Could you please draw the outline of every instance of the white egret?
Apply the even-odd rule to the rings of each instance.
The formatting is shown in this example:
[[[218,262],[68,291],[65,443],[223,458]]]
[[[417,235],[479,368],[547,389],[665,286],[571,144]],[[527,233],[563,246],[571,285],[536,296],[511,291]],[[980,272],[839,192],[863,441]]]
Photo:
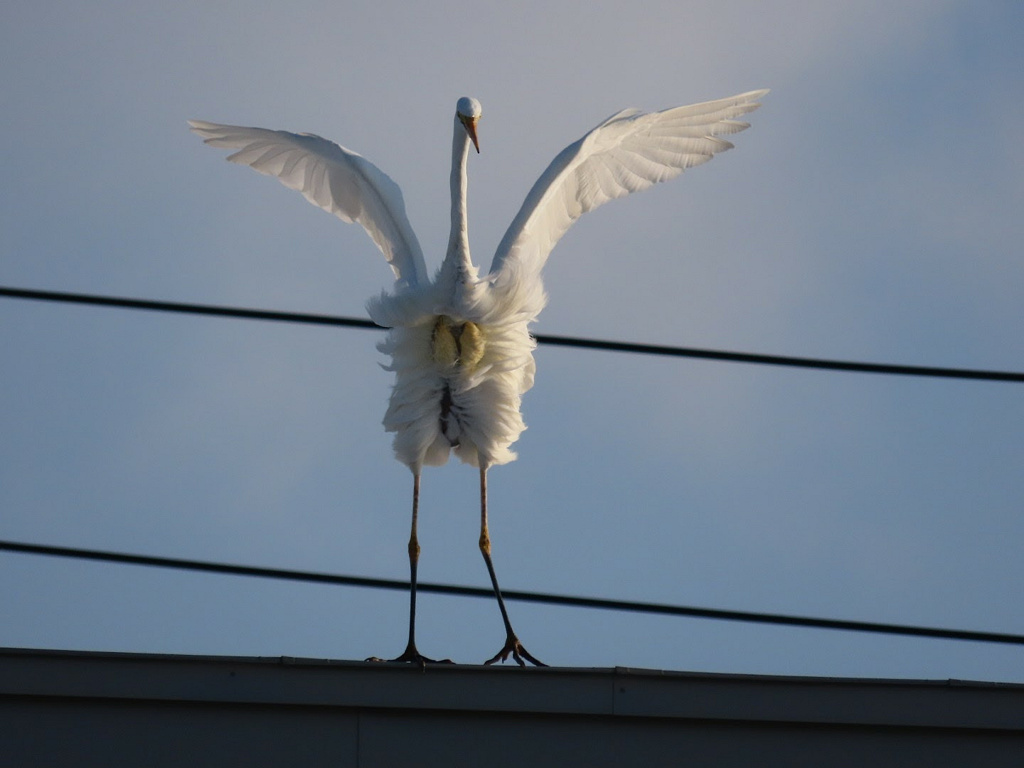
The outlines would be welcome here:
[[[227,159],[272,176],[346,222],[360,223],[386,257],[396,276],[395,288],[368,302],[369,317],[390,331],[378,348],[390,356],[395,382],[383,424],[394,434],[394,453],[413,473],[412,523],[408,548],[410,564],[410,617],[407,649],[393,661],[428,662],[415,644],[417,564],[420,552],[417,536],[420,477],[423,466],[445,464],[452,450],[464,462],[479,468],[480,500],[480,547],[506,629],[506,643],[486,664],[512,657],[518,663],[542,664],[526,650],[513,631],[493,567],[488,529],[487,469],[516,459],[510,448],[525,428],[520,412],[521,396],[534,384],[534,342],[527,328],[547,303],[540,272],[554,245],[578,217],[606,202],[672,178],[733,146],[720,136],[737,133],[750,125],[733,119],[757,108],[765,89],[723,99],[651,113],[630,109],[618,112],[559,153],[536,182],[496,250],[489,272],[481,278],[470,257],[467,218],[467,159],[471,142],[479,152],[476,127],[482,111],[477,99],[459,98],[454,123],[451,178],[451,228],[446,257],[432,280],[427,270],[421,248],[408,220],[401,191],[390,178],[362,156],[315,135],[190,121],[191,129],[212,146],[238,150]]]

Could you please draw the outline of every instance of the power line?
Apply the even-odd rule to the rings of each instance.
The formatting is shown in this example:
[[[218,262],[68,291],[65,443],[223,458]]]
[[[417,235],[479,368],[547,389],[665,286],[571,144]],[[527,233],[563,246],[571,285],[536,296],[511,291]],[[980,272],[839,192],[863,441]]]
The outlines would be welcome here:
[[[382,330],[380,326],[366,319],[241,308],[201,304],[159,301],[74,293],[20,289],[0,286],[0,296],[34,300],[178,313],[284,322],[351,327]]]
[[[954,640],[1019,645],[1024,645],[1024,635],[830,619],[755,612],[724,610],[653,603],[560,595],[503,589],[502,594],[508,600],[575,607],[777,625]],[[191,571],[326,584],[405,591],[409,589],[409,583],[405,581],[258,567],[35,544],[0,540],[0,551]],[[494,598],[492,590],[484,588],[418,582],[417,589],[421,592],[482,598]]]
[[[1024,373],[973,369],[860,362],[749,353],[590,339],[544,334],[533,334],[539,344],[631,353],[690,358],[742,363],[879,374],[1024,383]],[[0,287],[0,296],[15,298],[178,313],[382,330],[379,326],[366,319],[325,315],[241,308],[211,305],[147,300],[84,294]]]

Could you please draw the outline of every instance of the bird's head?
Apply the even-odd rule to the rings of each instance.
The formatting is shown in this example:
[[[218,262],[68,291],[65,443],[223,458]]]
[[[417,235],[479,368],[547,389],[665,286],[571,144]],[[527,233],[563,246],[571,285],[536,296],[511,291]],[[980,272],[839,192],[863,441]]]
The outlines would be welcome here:
[[[457,103],[457,117],[462,124],[473,143],[476,150],[479,154],[479,147],[476,129],[476,125],[482,113],[482,109],[479,101],[471,97],[461,97]]]

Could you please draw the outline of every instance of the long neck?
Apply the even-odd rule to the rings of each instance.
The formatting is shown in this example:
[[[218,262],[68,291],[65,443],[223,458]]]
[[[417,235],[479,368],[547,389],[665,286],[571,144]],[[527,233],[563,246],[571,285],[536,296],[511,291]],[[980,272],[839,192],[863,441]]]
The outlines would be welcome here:
[[[442,274],[458,283],[464,282],[465,278],[474,274],[475,270],[471,262],[468,233],[467,202],[467,162],[470,144],[470,138],[456,115],[454,128],[450,185],[451,191],[451,224],[450,237],[445,260],[442,269]]]

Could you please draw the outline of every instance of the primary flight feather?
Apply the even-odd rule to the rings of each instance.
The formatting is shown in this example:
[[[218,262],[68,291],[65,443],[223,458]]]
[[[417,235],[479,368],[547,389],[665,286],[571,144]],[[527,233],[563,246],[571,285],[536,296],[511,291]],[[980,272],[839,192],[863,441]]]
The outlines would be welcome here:
[[[422,251],[409,222],[400,188],[385,173],[360,155],[318,136],[190,120],[191,129],[212,146],[237,150],[227,160],[249,166],[302,193],[312,203],[345,221],[360,223],[384,255],[396,275],[395,287],[368,302],[371,319],[390,330],[378,349],[390,356],[395,382],[383,423],[394,434],[394,453],[413,473],[413,512],[409,549],[411,580],[408,648],[395,661],[428,662],[415,645],[416,582],[419,553],[417,530],[421,467],[445,463],[453,450],[460,459],[479,468],[481,499],[480,546],[505,625],[506,643],[487,663],[509,658],[540,664],[523,646],[512,629],[493,568],[487,522],[486,470],[516,459],[511,447],[525,428],[520,411],[521,396],[534,384],[534,342],[527,328],[547,303],[540,273],[552,249],[576,219],[604,203],[670,179],[734,146],[722,136],[742,131],[750,125],[735,119],[757,108],[765,89],[722,99],[650,113],[630,109],[616,113],[558,154],[534,185],[496,250],[489,272],[482,277],[470,257],[467,220],[467,162],[471,144],[479,150],[476,128],[482,112],[478,100],[464,97],[458,101],[454,123],[451,180],[451,230],[445,258],[432,280],[428,275]]]

